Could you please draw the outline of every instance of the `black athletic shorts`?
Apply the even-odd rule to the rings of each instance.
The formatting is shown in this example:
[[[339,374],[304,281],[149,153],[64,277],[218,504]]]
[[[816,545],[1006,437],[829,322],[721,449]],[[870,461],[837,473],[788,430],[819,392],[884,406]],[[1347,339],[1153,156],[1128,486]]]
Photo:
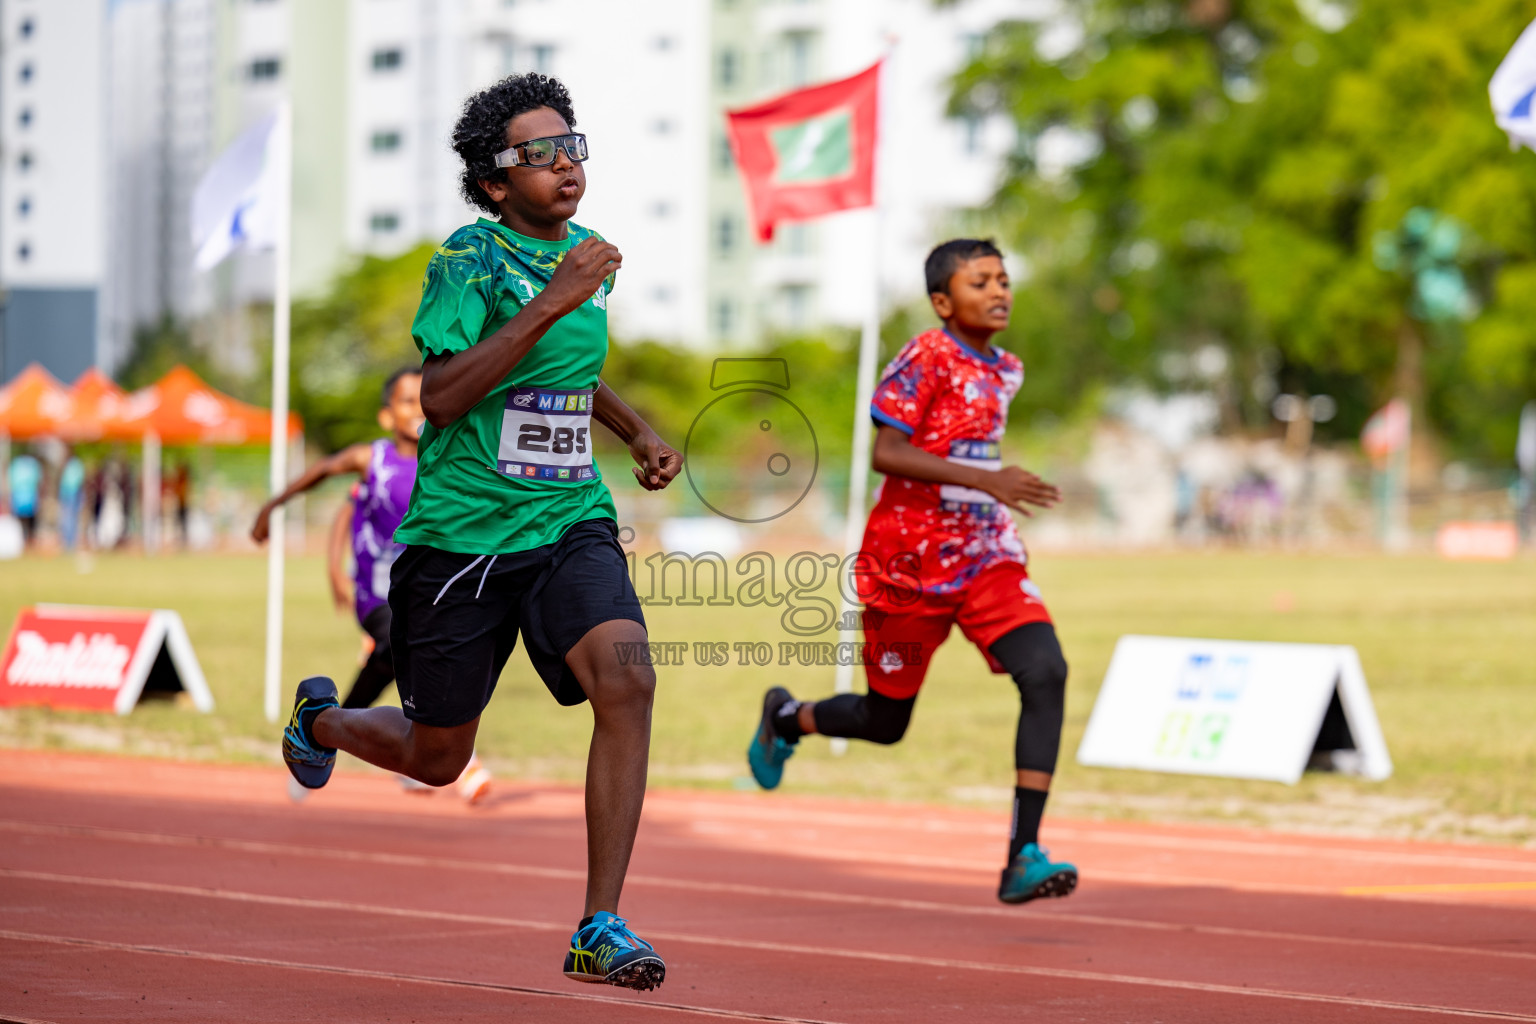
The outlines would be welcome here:
[[[613,521],[599,518],[574,524],[556,543],[520,552],[490,556],[447,552],[427,546],[408,546],[392,566],[389,602],[393,617],[391,636],[397,687],[406,717],[426,725],[452,728],[477,718],[486,706],[521,631],[531,663],[558,702],[567,706],[582,703],[587,697],[565,662],[566,653],[593,627],[615,619],[645,623]]]

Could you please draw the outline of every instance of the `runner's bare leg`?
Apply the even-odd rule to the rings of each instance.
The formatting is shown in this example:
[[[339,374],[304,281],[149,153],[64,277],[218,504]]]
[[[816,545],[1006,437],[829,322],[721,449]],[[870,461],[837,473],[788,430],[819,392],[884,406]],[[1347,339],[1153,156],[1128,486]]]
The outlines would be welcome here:
[[[594,724],[586,777],[586,811],[588,850],[588,882],[584,917],[601,910],[616,913],[642,810],[646,786],[655,672],[649,664],[627,664],[617,655],[622,645],[647,643],[647,632],[639,622],[615,619],[592,628],[567,654],[566,660],[592,704]]]
[[[409,721],[398,707],[377,707],[366,709],[329,708],[317,715],[312,726],[315,740],[323,745],[343,750],[371,764],[433,786],[446,786],[457,780],[473,752],[479,716],[470,722],[451,728],[428,726]]]

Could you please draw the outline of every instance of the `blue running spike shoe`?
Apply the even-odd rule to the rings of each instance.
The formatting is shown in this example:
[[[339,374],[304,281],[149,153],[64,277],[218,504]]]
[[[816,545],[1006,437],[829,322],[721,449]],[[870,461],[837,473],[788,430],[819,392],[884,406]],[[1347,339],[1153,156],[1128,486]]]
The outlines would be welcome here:
[[[1047,852],[1034,843],[1026,845],[1002,873],[998,897],[1003,903],[1020,904],[1042,897],[1065,897],[1075,889],[1078,881],[1077,869],[1070,863],[1051,863]]]
[[[565,977],[584,982],[608,984],[638,990],[653,990],[664,981],[666,969],[663,961],[650,944],[636,935],[628,926],[625,920],[605,911],[599,911],[573,934],[564,963]]]
[[[764,700],[762,717],[747,751],[747,757],[753,777],[763,789],[772,790],[780,784],[785,762],[794,754],[797,744],[780,738],[772,723],[773,717],[783,705],[794,699],[788,691],[781,687],[774,687],[767,691]]]
[[[318,789],[326,784],[334,767],[336,748],[323,747],[314,741],[310,728],[314,716],[326,708],[338,706],[337,690],[333,681],[326,677],[312,677],[302,680],[298,686],[292,715],[284,731],[282,748],[284,760],[294,779],[306,789]]]

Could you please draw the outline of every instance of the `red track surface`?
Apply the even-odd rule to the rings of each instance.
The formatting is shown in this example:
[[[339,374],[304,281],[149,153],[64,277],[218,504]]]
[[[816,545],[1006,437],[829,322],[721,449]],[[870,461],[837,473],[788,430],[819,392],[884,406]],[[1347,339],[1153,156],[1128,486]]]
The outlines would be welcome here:
[[[584,852],[580,792],[574,788],[502,783],[490,806],[470,811],[448,793],[411,798],[382,776],[343,773],[301,806],[288,803],[282,771],[0,751],[0,1021],[642,1021],[708,1020],[1135,1022],[1536,1020],[1536,851],[1323,838],[1227,829],[1049,821],[1047,839],[1056,854],[1079,864],[1084,883],[1072,898],[1011,908],[992,899],[1004,839],[998,814],[768,796],[661,792],[650,795],[623,910],[668,960],[668,981],[657,993],[637,994],[567,982],[558,969],[581,902]]]

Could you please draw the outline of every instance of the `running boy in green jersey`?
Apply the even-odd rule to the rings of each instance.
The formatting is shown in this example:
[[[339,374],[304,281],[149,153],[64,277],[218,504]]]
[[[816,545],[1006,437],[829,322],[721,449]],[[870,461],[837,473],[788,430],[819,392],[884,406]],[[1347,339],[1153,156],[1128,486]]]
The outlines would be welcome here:
[[[567,978],[651,990],[665,978],[664,961],[615,914],[644,801],[654,680],[652,668],[622,660],[617,653],[648,638],[617,535],[615,507],[593,458],[591,422],[594,418],[628,444],[642,488],[665,488],[681,468],[682,458],[598,379],[608,351],[606,302],[622,260],[617,248],[571,221],[585,190],[586,138],[572,131],[575,119],[567,89],[555,80],[533,73],[509,78],[468,99],[452,142],[463,161],[462,193],[491,216],[454,232],[430,261],[412,334],[424,360],[420,403],[425,414],[415,489],[395,540],[407,546],[394,563],[389,593],[395,667],[402,708],[341,709],[331,680],[317,677],[301,681],[284,741],[285,760],[298,782],[315,789],[328,781],[337,749],[433,786],[452,783],[472,753],[478,722],[520,632],[529,658],[559,705],[592,702],[594,725],[586,782],[588,876],[585,910],[564,962]]]

